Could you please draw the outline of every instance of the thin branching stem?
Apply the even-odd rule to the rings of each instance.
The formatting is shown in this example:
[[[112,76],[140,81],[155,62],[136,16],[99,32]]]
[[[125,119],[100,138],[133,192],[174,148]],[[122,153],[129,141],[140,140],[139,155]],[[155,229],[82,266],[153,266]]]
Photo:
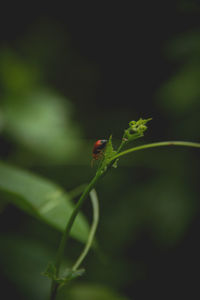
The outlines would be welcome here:
[[[76,205],[67,224],[63,235],[59,246],[55,262],[56,274],[57,277],[59,275],[60,267],[63,257],[65,248],[67,244],[67,242],[69,238],[70,232],[74,222],[84,202],[87,198],[90,191],[92,190],[103,173],[99,171],[91,181],[85,189],[79,200]],[[54,300],[56,296],[59,285],[58,283],[53,280],[52,279],[50,300]]]
[[[56,272],[56,276],[59,276],[60,266],[63,258],[64,252],[70,233],[71,229],[76,218],[84,202],[87,198],[90,191],[94,188],[98,181],[113,165],[118,158],[133,152],[150,148],[160,147],[167,146],[180,146],[200,148],[200,143],[187,142],[183,141],[169,141],[159,142],[148,144],[143,145],[136,147],[120,152],[123,147],[126,143],[126,140],[122,140],[122,142],[118,149],[116,154],[108,161],[107,168],[103,168],[102,163],[99,167],[95,176],[88,185],[81,196],[75,207],[67,224],[59,246],[56,258],[55,264]],[[51,293],[50,300],[55,300],[59,284],[52,279]],[[75,269],[77,266],[75,264]]]
[[[95,190],[96,189],[92,189],[89,194],[91,199],[93,211],[93,219],[87,242],[82,252],[75,263],[72,268],[72,271],[76,271],[85,258],[88,253],[89,250],[92,245],[97,227],[99,219],[99,207],[97,194]]]
[[[200,143],[187,142],[183,141],[165,141],[163,142],[157,142],[149,144],[147,144],[143,145],[128,149],[117,154],[110,159],[110,163],[111,162],[119,158],[120,157],[136,151],[142,150],[150,148],[160,147],[167,146],[180,146],[191,147],[200,148]]]

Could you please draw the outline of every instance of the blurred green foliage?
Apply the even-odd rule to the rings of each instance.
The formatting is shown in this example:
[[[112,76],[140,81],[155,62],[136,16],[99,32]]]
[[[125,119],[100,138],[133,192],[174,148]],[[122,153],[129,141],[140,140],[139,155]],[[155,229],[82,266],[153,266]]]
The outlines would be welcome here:
[[[177,61],[182,64],[179,71],[166,82],[161,88],[160,92],[158,96],[162,100],[161,104],[163,104],[164,108],[176,116],[185,115],[190,114],[195,109],[199,109],[200,88],[199,84],[200,70],[200,37],[199,32],[193,32],[183,35],[177,38],[170,43],[167,49],[167,54],[170,59]]]
[[[39,67],[34,67],[8,50],[2,53],[0,58],[1,70],[1,78],[4,94],[3,101],[1,109],[6,133],[10,135],[15,141],[34,153],[43,160],[57,162],[61,162],[72,158],[74,154],[82,145],[80,140],[81,134],[77,124],[73,123],[71,118],[72,112],[72,106],[68,100],[63,98],[47,88],[39,81]]]
[[[102,286],[98,285],[82,284],[78,284],[74,287],[72,287],[70,291],[62,291],[62,292],[58,298],[58,300],[60,299],[64,299],[66,298],[70,300],[94,300],[92,299],[99,300],[126,300],[127,298],[119,296],[116,292],[114,292],[107,287]]]
[[[21,209],[51,225],[63,232],[70,216],[73,210],[73,205],[70,196],[58,186],[41,178],[15,168],[0,163],[0,167],[1,171],[0,176],[0,194],[2,198],[16,205]],[[88,226],[86,220],[80,214],[72,230],[72,235],[79,240],[84,242],[87,240],[88,230]]]
[[[48,294],[50,287],[49,280],[41,275],[42,272],[45,268],[49,260],[53,260],[53,255],[50,250],[44,244],[39,241],[14,234],[9,234],[5,235],[2,235],[0,239],[1,246],[0,257],[0,261],[2,269],[4,276],[8,277],[11,281],[13,285],[18,287],[19,295],[21,296],[16,295],[16,297],[20,297],[23,299],[44,299]]]
[[[45,200],[40,191],[40,184],[44,184],[51,193],[57,190],[57,184],[67,191],[89,181],[94,172],[90,167],[92,144],[98,138],[108,138],[113,133],[114,144],[118,145],[123,130],[131,119],[154,117],[142,142],[181,139],[200,142],[200,100],[200,36],[198,22],[189,27],[189,17],[193,20],[198,11],[198,2],[185,1],[176,1],[171,16],[169,12],[166,31],[159,32],[158,23],[149,30],[145,24],[145,35],[134,32],[142,25],[122,26],[122,36],[127,32],[128,39],[134,35],[134,47],[128,52],[129,48],[116,28],[116,38],[108,24],[102,29],[102,18],[98,25],[92,20],[88,27],[76,26],[75,20],[71,21],[71,26],[61,26],[59,17],[56,24],[45,19],[30,25],[26,32],[11,39],[11,43],[4,43],[0,49],[0,89],[1,93],[0,114],[0,150],[1,160],[5,162],[0,164],[0,178],[4,183],[0,197],[0,221],[1,235],[0,259],[2,291],[6,291],[12,300],[12,289],[16,299],[45,299],[49,291],[49,280],[40,275],[45,269],[48,262],[54,259],[60,236],[56,229],[25,215],[18,207],[25,209],[25,203]],[[156,149],[134,154],[121,160],[117,169],[103,179],[97,187],[100,203],[100,222],[97,234],[99,249],[90,253],[83,265],[86,270],[84,276],[69,286],[69,290],[64,289],[60,291],[59,299],[82,300],[146,299],[154,295],[154,299],[163,299],[163,290],[171,300],[174,289],[183,294],[187,285],[196,281],[193,266],[197,264],[200,249],[194,242],[198,240],[200,211],[199,198],[199,154],[197,150],[169,149]],[[67,266],[71,266],[82,249],[82,245],[71,239],[66,254]],[[24,180],[19,167],[54,181],[55,185],[23,172]],[[61,217],[52,215],[50,223],[62,223],[60,228],[64,226],[65,213]],[[91,219],[91,205],[86,203],[82,212]],[[151,8],[151,18],[161,10]],[[29,186],[30,178],[34,178],[33,191]],[[185,18],[180,25],[180,12],[184,14]],[[86,233],[78,230],[80,240]],[[17,165],[17,169],[10,167],[6,168],[7,164]],[[170,23],[175,12],[175,20],[171,28]],[[8,199],[7,188],[12,192]],[[61,200],[68,199],[68,192]],[[18,203],[16,209],[11,203]],[[157,31],[157,37],[152,36]],[[155,66],[161,64],[160,69]],[[20,205],[17,201],[21,197]],[[90,33],[93,27],[95,32]]]

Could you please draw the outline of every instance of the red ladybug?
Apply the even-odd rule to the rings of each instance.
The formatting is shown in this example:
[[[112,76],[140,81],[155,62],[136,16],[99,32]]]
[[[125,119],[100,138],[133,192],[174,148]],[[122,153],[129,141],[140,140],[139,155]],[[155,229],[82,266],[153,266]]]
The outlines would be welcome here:
[[[98,160],[106,146],[107,142],[107,140],[97,140],[94,145],[92,153],[93,158],[92,163],[93,165],[93,160]]]

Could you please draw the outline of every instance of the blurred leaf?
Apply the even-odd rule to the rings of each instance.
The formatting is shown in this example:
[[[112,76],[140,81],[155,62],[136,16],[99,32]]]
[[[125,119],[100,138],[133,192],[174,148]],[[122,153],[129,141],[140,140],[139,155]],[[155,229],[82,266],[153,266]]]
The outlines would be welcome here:
[[[169,42],[166,48],[166,56],[168,56],[170,60],[175,60],[182,63],[180,70],[176,71],[175,75],[171,76],[169,80],[164,83],[159,90],[157,96],[159,103],[165,111],[163,112],[168,112],[174,114],[175,116],[180,115],[184,115],[189,114],[195,109],[199,109],[200,91],[199,79],[200,75],[200,33],[194,31],[183,34]]]
[[[58,296],[58,300],[66,299],[73,300],[129,300],[126,298],[121,296],[111,289],[104,286],[88,284],[80,284],[73,286],[69,292],[65,294],[65,292],[63,288]]]
[[[36,240],[19,236],[7,234],[8,235],[0,235],[0,242],[1,245],[0,250],[0,260],[1,268],[3,275],[10,279],[21,293],[22,299],[36,300],[41,300],[45,299],[49,293],[50,287],[50,280],[40,275],[48,261],[53,258],[53,254],[49,248],[42,243]]]
[[[174,246],[183,238],[185,233],[196,213],[197,205],[194,192],[189,184],[191,178],[195,179],[195,175],[190,168],[191,160],[191,155],[186,156],[187,152],[174,151],[170,152],[163,149],[166,153],[164,154],[155,149],[155,155],[152,151],[151,158],[141,153],[141,160],[138,160],[139,168],[134,165],[134,169],[130,169],[131,173],[127,177],[127,169],[115,178],[115,182],[109,184],[113,194],[111,198],[115,200],[106,201],[107,210],[104,214],[104,222],[100,224],[105,244],[110,243],[110,247],[114,248],[116,253],[123,249],[126,245],[134,242],[140,233],[146,227],[150,236],[160,245],[169,246]],[[118,235],[112,235],[114,231],[118,232]],[[148,168],[143,166],[148,165]],[[110,239],[111,234],[112,242]]]
[[[161,178],[155,181],[149,186],[145,186],[145,207],[144,211],[146,215],[145,217],[148,222],[151,233],[154,239],[159,243],[165,245],[172,246],[182,239],[185,233],[187,228],[193,217],[195,212],[195,203],[190,190],[188,190],[188,186],[183,183],[178,176],[170,176],[172,177]]]
[[[199,86],[200,71],[199,64],[192,64],[188,64],[167,82],[162,86],[158,95],[160,104],[162,105],[164,109],[173,113],[180,115],[184,113],[188,113],[188,111],[192,111],[199,103],[200,97],[200,84]]]
[[[190,32],[182,34],[171,41],[169,43],[166,47],[166,55],[171,59],[179,61],[191,60],[194,61],[194,59],[198,59],[200,55],[200,33],[197,31],[192,31],[194,32]]]
[[[73,124],[71,117],[72,107],[68,101],[49,91],[45,90],[38,90],[37,92],[33,92],[30,94],[19,98],[8,98],[3,107],[3,110],[6,123],[5,130],[19,142],[31,150],[42,156],[42,159],[58,161],[62,161],[74,155],[80,148],[80,133],[77,125]]]
[[[5,49],[4,51],[1,51],[0,56],[0,82],[2,83],[3,89],[6,92],[16,95],[24,93],[33,89],[36,85],[40,76],[39,68],[37,69],[27,61],[21,58],[9,49]]]
[[[4,200],[4,197],[23,210],[24,210],[32,215],[37,217],[61,231],[63,231],[70,216],[73,209],[73,205],[70,201],[68,194],[56,185],[46,180],[13,167],[0,163],[0,194]],[[79,214],[73,227],[71,233],[73,237],[81,241],[87,240],[88,233],[89,231],[87,223],[83,215]]]
[[[0,83],[3,88],[3,92],[0,116],[0,130],[3,129],[19,144],[37,155],[42,160],[61,162],[70,159],[76,155],[81,147],[80,134],[80,127],[72,121],[72,105],[69,100],[62,97],[49,89],[47,89],[41,79],[41,66],[31,63],[27,60],[21,57],[9,49],[0,52]]]

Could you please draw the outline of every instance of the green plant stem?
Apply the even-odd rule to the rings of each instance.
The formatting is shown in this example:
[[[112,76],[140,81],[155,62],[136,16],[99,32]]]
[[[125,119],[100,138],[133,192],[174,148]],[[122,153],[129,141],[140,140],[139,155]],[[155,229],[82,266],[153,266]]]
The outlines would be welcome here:
[[[79,200],[76,205],[66,226],[65,230],[60,243],[57,254],[55,263],[56,273],[58,277],[61,263],[64,253],[65,248],[69,237],[70,231],[75,220],[85,200],[86,200],[89,193],[94,187],[101,176],[108,171],[113,164],[113,160],[114,161],[120,157],[133,152],[145,149],[157,147],[170,146],[180,146],[193,147],[200,148],[200,143],[187,142],[179,141],[170,141],[160,142],[143,145],[126,150],[122,152],[120,152],[122,148],[126,143],[126,141],[122,141],[122,142],[117,151],[117,154],[110,159],[110,162],[108,167],[106,171],[101,168],[98,170],[95,176],[88,185],[85,189]],[[56,298],[57,290],[59,286],[59,284],[53,280],[52,280],[50,300],[54,300]]]
[[[79,200],[76,205],[67,224],[63,235],[59,246],[55,262],[56,274],[57,277],[59,274],[61,262],[63,257],[65,248],[70,234],[70,231],[75,220],[85,200],[86,200],[89,193],[94,187],[99,178],[103,175],[103,171],[102,173],[100,169],[85,189]],[[59,287],[59,284],[53,280],[52,279],[51,289],[51,293],[50,300],[54,300],[56,296],[58,287]]]
[[[111,158],[110,162],[111,162],[122,156],[126,155],[133,152],[150,148],[160,147],[167,146],[180,146],[191,147],[200,148],[200,143],[187,142],[181,141],[165,141],[163,142],[159,142],[148,144],[143,145],[139,146],[129,149],[126,150],[117,154]]]
[[[89,192],[91,200],[93,209],[93,220],[88,238],[87,242],[81,254],[80,255],[72,268],[72,271],[76,271],[86,256],[92,244],[95,234],[99,219],[99,207],[97,194],[95,190],[93,189]]]
[[[127,140],[123,139],[125,140],[122,139],[122,141],[116,152],[119,153],[123,147],[127,144]]]
[[[88,184],[83,184],[79,186],[68,192],[68,195],[71,199],[75,198],[81,194],[82,194],[87,185]]]

